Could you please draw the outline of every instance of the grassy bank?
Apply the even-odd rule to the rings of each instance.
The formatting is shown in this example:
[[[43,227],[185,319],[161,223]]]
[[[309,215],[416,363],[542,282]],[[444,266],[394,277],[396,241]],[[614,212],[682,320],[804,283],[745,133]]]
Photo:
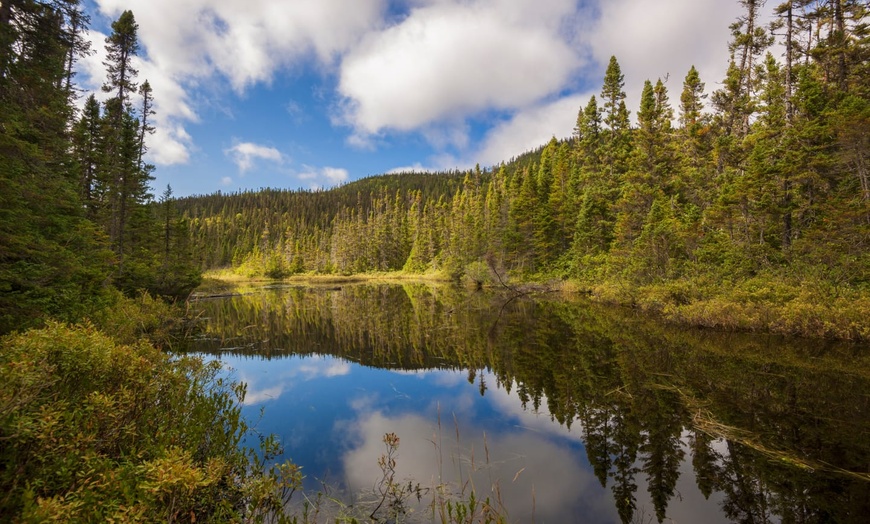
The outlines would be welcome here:
[[[769,332],[782,335],[864,342],[870,341],[870,294],[866,290],[834,285],[822,280],[764,274],[741,280],[719,279],[710,275],[644,284],[613,278],[562,279],[547,274],[501,279],[495,273],[477,268],[464,274],[458,280],[468,287],[479,287],[525,289],[530,283],[572,294],[583,294],[598,302],[633,308],[675,324],[731,331]],[[202,286],[196,292],[200,294],[218,294],[244,283],[281,282],[315,286],[360,283],[384,283],[414,281],[455,282],[457,277],[442,272],[414,273],[404,271],[363,273],[347,275],[323,274],[299,274],[281,279],[253,278],[243,277],[226,269],[207,272]]]
[[[300,273],[280,278],[270,278],[263,276],[249,276],[241,275],[232,269],[217,269],[206,271],[203,275],[203,283],[196,291],[206,290],[234,284],[264,282],[281,282],[318,285],[369,282],[373,283],[382,282],[422,281],[443,282],[451,282],[451,276],[442,272],[414,273],[399,271],[371,272],[351,274]]]
[[[596,301],[635,308],[673,323],[721,330],[765,332],[791,336],[866,342],[870,340],[870,294],[863,290],[815,285],[762,275],[750,279],[739,281],[712,281],[708,278],[687,279],[643,285],[632,285],[614,279],[600,282],[572,281],[570,287],[588,295]]]

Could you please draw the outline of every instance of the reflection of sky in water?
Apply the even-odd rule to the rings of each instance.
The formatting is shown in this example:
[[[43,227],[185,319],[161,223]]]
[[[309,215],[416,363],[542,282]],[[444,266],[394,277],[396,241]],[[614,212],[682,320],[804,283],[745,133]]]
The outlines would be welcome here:
[[[223,356],[234,377],[249,384],[244,413],[260,433],[279,435],[285,446],[286,456],[303,467],[307,489],[321,489],[324,484],[351,493],[371,492],[382,475],[376,460],[386,450],[382,439],[386,432],[396,433],[401,440],[398,455],[397,480],[414,480],[426,488],[441,483],[473,486],[479,498],[501,499],[512,521],[561,522],[619,522],[610,487],[602,488],[586,459],[579,421],[570,430],[553,421],[543,406],[540,414],[523,409],[517,395],[496,387],[495,376],[482,374],[489,388],[481,398],[477,383],[469,385],[465,371],[398,372],[371,368],[329,357],[291,357],[267,361],[243,357]],[[688,447],[675,494],[668,507],[668,520],[675,522],[725,522],[718,508],[720,496],[715,493],[708,502],[697,488]],[[655,514],[646,486],[644,472],[637,473],[637,516],[655,522]]]

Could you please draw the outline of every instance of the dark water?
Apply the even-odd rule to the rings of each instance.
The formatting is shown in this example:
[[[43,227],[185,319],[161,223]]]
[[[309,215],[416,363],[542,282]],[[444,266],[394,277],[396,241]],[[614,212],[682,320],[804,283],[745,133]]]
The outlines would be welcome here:
[[[285,445],[286,456],[303,467],[310,498],[318,491],[334,506],[322,516],[367,515],[381,498],[379,457],[385,453],[384,433],[393,432],[399,437],[395,480],[422,486],[422,502],[413,497],[400,521],[440,520],[427,504],[441,495],[488,498],[510,522],[870,522],[870,348],[671,328],[622,310],[606,309],[564,296],[521,297],[415,284],[331,288],[268,287],[240,289],[241,296],[197,301],[191,306],[202,315],[204,332],[193,349],[222,359],[249,388],[244,411],[262,433],[276,433]]]

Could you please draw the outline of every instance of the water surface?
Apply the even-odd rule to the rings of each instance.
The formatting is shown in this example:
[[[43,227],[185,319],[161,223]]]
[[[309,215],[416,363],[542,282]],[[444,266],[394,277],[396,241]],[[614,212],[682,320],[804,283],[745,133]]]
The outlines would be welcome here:
[[[307,491],[325,493],[345,507],[341,511],[368,515],[380,499],[379,485],[385,474],[377,461],[386,451],[383,435],[394,432],[400,440],[396,458],[396,480],[421,486],[423,500],[410,499],[404,520],[433,520],[427,504],[439,493],[487,498],[512,522],[865,522],[870,512],[870,370],[867,347],[671,328],[626,311],[601,308],[579,299],[549,294],[521,297],[418,284],[326,287],[267,286],[241,289],[236,297],[195,301],[193,306],[203,318],[203,333],[193,349],[222,359],[237,379],[248,382],[245,412],[260,432],[279,435],[287,457],[303,467]],[[384,506],[375,515],[388,517]]]

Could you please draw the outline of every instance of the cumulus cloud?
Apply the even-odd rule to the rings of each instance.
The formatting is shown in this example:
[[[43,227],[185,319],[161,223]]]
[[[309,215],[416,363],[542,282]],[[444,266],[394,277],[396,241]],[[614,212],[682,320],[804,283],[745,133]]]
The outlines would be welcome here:
[[[345,182],[349,179],[349,173],[345,168],[325,167],[319,168],[311,166],[305,165],[304,170],[297,175],[299,179],[308,183],[312,189],[317,189],[325,187],[335,186]]]
[[[565,97],[549,103],[533,106],[518,112],[509,120],[493,127],[483,140],[480,147],[472,156],[483,165],[493,165],[509,159],[546,143],[554,136],[561,139],[571,136],[577,120],[578,111],[588,100],[590,93]]]
[[[425,173],[439,170],[436,168],[429,168],[422,165],[422,164],[418,162],[411,165],[405,166],[396,167],[391,169],[387,171],[387,174],[412,173]]]
[[[616,56],[623,72],[629,107],[635,116],[644,80],[669,79],[666,85],[670,91],[672,105],[676,106],[685,76],[692,65],[696,66],[709,94],[715,90],[725,76],[729,56],[726,44],[731,38],[729,26],[744,12],[739,2],[715,0],[668,0],[652,3],[646,0],[599,0],[600,16],[584,29],[581,44],[589,48],[600,69],[597,76],[602,76],[610,56]],[[760,22],[767,24],[774,2],[769,2],[762,11]]]
[[[739,3],[713,0],[665,0],[652,4],[645,0],[600,0],[592,11],[597,15],[581,19],[576,45],[587,50],[591,62],[585,69],[586,77],[596,80],[587,92],[568,94],[554,100],[532,104],[516,109],[508,119],[490,128],[476,147],[458,159],[451,158],[443,167],[455,164],[467,167],[477,162],[486,165],[495,164],[542,145],[552,137],[563,138],[572,134],[578,112],[588,101],[590,96],[599,93],[604,71],[611,56],[616,56],[625,77],[626,104],[635,118],[644,80],[666,79],[672,106],[677,107],[684,77],[693,64],[698,69],[709,93],[715,90],[725,74],[728,60],[727,42],[730,37],[729,24],[741,14]],[[765,22],[770,16],[767,11],[761,18]]]
[[[149,160],[160,165],[168,165],[186,163],[189,159],[193,141],[184,127],[184,122],[197,122],[198,118],[189,101],[188,92],[179,81],[147,59],[136,57],[133,62],[133,67],[139,71],[138,80],[140,84],[146,80],[150,83],[155,97],[153,109],[156,113],[150,122],[155,125],[156,132],[149,140]],[[86,36],[94,53],[83,57],[78,63],[79,81],[83,89],[93,93],[99,100],[103,101],[113,95],[102,91],[101,87],[107,78],[104,63],[106,59],[105,40],[107,35],[91,29]],[[137,107],[142,102],[135,93],[131,99]],[[81,98],[78,103],[83,104],[85,99]]]
[[[248,0],[244,2],[233,0],[95,0],[103,12],[115,18],[128,8],[135,13],[140,27],[140,36],[150,58],[160,67],[172,72],[198,77],[211,77],[215,69],[229,80],[233,87],[239,91],[256,82],[268,81],[279,68],[287,66],[313,52],[322,62],[328,62],[355,43],[360,36],[379,23],[385,0],[355,0],[351,9],[344,0],[298,0],[291,2],[276,2],[272,0]]]
[[[592,92],[597,92],[609,57],[617,55],[625,75],[628,107],[635,115],[644,79],[667,78],[674,106],[686,71],[695,64],[710,93],[723,78],[727,64],[728,25],[741,13],[739,3],[714,0],[540,0],[535,2],[510,0],[363,0],[297,0],[293,2],[217,0],[94,0],[101,14],[114,19],[126,8],[136,13],[143,56],[137,63],[140,80],[149,79],[155,92],[157,134],[151,139],[151,160],[161,165],[187,162],[196,146],[186,127],[198,121],[203,88],[221,98],[221,84],[242,95],[250,85],[269,83],[277,73],[312,65],[325,73],[324,105],[332,105],[332,123],[346,132],[346,146],[376,151],[396,133],[416,133],[435,150],[425,162],[438,168],[496,163],[543,144],[552,136],[570,136],[577,112]],[[104,77],[102,62],[105,34],[91,33],[96,53],[79,64],[86,88],[98,89]],[[306,169],[299,177],[314,183],[336,184],[346,180],[346,170]],[[291,124],[313,117],[308,109],[291,100],[285,107]],[[275,159],[234,151],[231,156],[243,173],[256,161]],[[480,138],[479,126],[491,126]]]
[[[281,152],[274,148],[249,142],[241,142],[226,150],[225,154],[229,156],[237,166],[240,173],[244,174],[254,167],[255,163],[259,160],[263,160],[279,164],[284,163],[284,158]]]
[[[292,66],[313,54],[323,64],[330,64],[370,29],[380,23],[385,0],[356,0],[350,9],[343,0],[299,0],[294,2],[215,0],[95,0],[100,12],[113,20],[129,8],[136,16],[143,55],[137,62],[140,80],[148,79],[153,89],[155,101],[157,133],[151,142],[151,160],[160,165],[187,163],[194,143],[183,126],[199,120],[190,98],[191,92],[214,80],[225,79],[238,94],[255,83],[270,81],[276,71]],[[84,60],[80,66],[87,88],[98,89],[105,75],[102,64],[105,35],[93,31],[90,38],[98,54]]]
[[[344,100],[342,119],[360,133],[377,133],[385,129],[404,131],[423,129],[433,123],[459,119],[487,109],[512,109],[533,103],[564,88],[581,62],[578,55],[561,34],[562,23],[573,14],[575,1],[551,0],[533,3],[508,0],[474,0],[470,1],[435,1],[416,7],[400,22],[382,31],[369,33],[341,62],[338,89]],[[436,140],[445,138],[435,133]]]

